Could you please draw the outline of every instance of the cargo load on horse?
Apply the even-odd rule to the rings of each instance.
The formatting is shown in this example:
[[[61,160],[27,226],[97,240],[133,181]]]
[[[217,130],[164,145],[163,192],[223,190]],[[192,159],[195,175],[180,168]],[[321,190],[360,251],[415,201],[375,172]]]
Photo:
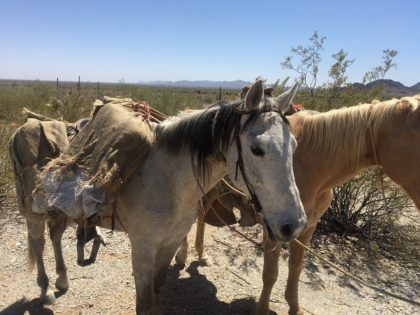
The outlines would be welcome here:
[[[69,147],[57,158],[48,163],[40,177],[36,188],[33,194],[34,200],[32,206],[33,212],[38,212],[42,209],[53,207],[65,212],[69,216],[75,218],[83,217],[88,218],[100,212],[104,205],[112,204],[116,194],[119,190],[130,178],[148,154],[154,138],[145,114],[148,109],[147,103],[138,103],[129,98],[105,98],[104,102],[96,102],[90,119],[83,128],[74,137]]]
[[[47,164],[49,160],[58,156],[69,147],[69,142],[66,133],[66,127],[65,123],[57,120],[49,121],[40,121],[36,119],[29,118],[25,124],[17,129],[10,142],[10,154],[15,173],[15,181],[19,208],[23,215],[28,216],[32,216],[32,192],[35,188],[35,180],[40,174],[43,167]],[[34,211],[35,215],[45,213],[45,209],[35,209],[39,211]]]

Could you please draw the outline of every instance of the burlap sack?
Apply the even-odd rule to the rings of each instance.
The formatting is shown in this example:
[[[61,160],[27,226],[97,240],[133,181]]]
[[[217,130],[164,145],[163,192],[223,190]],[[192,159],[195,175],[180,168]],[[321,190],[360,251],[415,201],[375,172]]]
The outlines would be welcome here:
[[[97,183],[106,189],[108,192],[113,193],[119,189],[122,184],[126,182],[148,154],[153,138],[153,134],[150,129],[148,123],[146,123],[140,113],[135,110],[136,105],[132,100],[128,99],[107,99],[112,101],[103,105],[96,106],[90,121],[76,136],[72,141],[70,147],[65,153],[66,156],[74,157],[73,163],[85,169],[91,178],[90,183]]]
[[[56,207],[66,212],[69,216],[76,217],[83,216],[88,217],[99,212],[102,205],[111,203],[117,191],[126,183],[146,157],[150,149],[153,139],[153,133],[146,122],[138,111],[138,104],[129,99],[113,99],[107,98],[104,103],[95,106],[91,119],[73,139],[69,148],[58,158],[49,163],[43,173],[42,189],[46,196],[47,205]]]
[[[41,121],[29,118],[27,122],[17,129],[11,139],[9,149],[15,175],[15,180],[19,210],[23,215],[28,216],[32,214],[32,193],[36,185],[36,180],[44,166],[52,159],[58,157],[60,153],[68,148],[69,144],[66,133],[66,127],[65,123],[55,120],[51,121]],[[45,213],[46,209],[37,208],[36,214],[41,214]]]

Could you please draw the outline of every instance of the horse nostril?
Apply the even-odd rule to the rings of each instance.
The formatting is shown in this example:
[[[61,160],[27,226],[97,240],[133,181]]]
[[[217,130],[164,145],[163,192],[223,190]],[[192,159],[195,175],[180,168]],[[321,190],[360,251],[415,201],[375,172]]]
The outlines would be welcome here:
[[[290,237],[293,233],[293,226],[290,224],[286,224],[282,226],[280,230],[283,235],[284,236],[286,237]]]

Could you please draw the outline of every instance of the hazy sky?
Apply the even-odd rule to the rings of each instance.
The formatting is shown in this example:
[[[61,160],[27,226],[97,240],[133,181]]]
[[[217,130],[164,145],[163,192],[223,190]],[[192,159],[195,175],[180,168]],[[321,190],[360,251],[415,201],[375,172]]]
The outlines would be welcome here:
[[[349,81],[361,81],[364,73],[380,63],[383,50],[389,48],[399,50],[396,58],[397,68],[391,70],[387,77],[411,86],[420,80],[420,0],[366,0],[360,1],[314,0],[204,1],[163,0],[133,1],[40,1],[0,0],[0,78],[53,80],[57,77],[63,80],[76,80],[79,74],[83,81],[101,81],[116,82],[123,77],[126,82],[136,82],[144,80],[251,80],[260,75],[271,81],[292,74],[281,68],[280,63],[293,47],[301,44],[306,45],[315,30],[321,35],[327,37],[320,72],[321,81],[327,81],[328,68],[332,61],[331,55],[343,48],[355,62],[349,71]]]

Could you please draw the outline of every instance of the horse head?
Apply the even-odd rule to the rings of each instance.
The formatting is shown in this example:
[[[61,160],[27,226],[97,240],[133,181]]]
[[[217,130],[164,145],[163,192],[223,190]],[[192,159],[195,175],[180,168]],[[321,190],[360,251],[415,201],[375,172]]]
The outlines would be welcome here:
[[[292,158],[297,145],[295,138],[289,131],[288,122],[284,115],[288,109],[298,87],[297,83],[289,90],[277,97],[265,96],[262,81],[257,81],[248,91],[241,107],[237,109],[241,114],[238,125],[233,134],[233,143],[229,148],[226,155],[229,176],[236,186],[249,193],[253,201],[254,206],[259,214],[270,239],[275,240],[288,241],[296,237],[306,225],[306,217],[295,181],[293,170]]]

